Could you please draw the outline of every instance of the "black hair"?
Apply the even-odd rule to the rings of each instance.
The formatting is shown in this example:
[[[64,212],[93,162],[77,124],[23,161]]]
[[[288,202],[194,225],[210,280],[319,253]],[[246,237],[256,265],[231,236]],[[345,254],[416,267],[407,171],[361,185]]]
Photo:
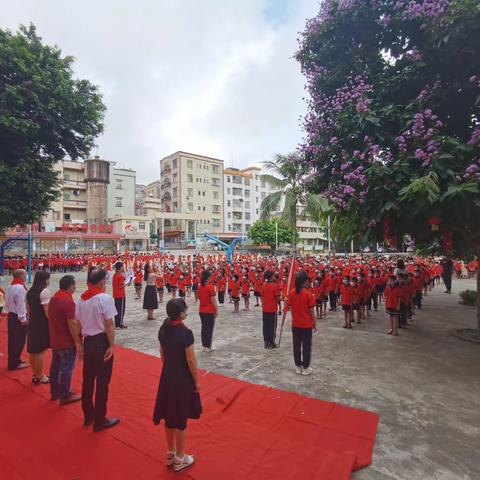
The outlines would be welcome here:
[[[268,281],[272,279],[273,277],[273,272],[269,270],[267,270],[266,272],[265,270],[264,277],[265,281]]]
[[[177,298],[167,301],[166,308],[167,318],[165,319],[161,328],[169,327],[172,326],[172,322],[178,320],[182,312],[184,312],[188,308],[186,302],[182,299]]]
[[[304,270],[301,270],[296,274],[295,279],[295,289],[296,293],[300,293],[300,292],[303,287],[305,283],[305,282],[309,280],[309,278],[307,274]]]
[[[401,269],[405,269],[405,265],[403,259],[399,259],[396,264],[397,268]]]
[[[203,270],[201,276],[201,280],[200,282],[202,286],[205,286],[207,282],[211,275],[210,271],[208,270]]]
[[[87,275],[87,284],[90,283],[91,283],[91,278],[94,272],[98,270],[98,267],[94,266],[93,266],[89,268]]]
[[[62,277],[59,282],[59,286],[60,290],[68,290],[68,288],[76,283],[75,280],[74,276],[70,275],[66,275]]]
[[[37,289],[41,289],[42,290],[47,287],[47,281],[50,277],[50,272],[45,270],[40,270],[35,273],[34,280],[32,286],[32,290],[33,288]]]
[[[92,273],[90,277],[90,282],[92,285],[96,285],[102,281],[107,277],[107,271],[104,269],[98,269]]]
[[[145,263],[144,270],[144,281],[146,281],[148,280],[148,276],[150,272],[150,267],[148,263],[146,265]]]
[[[116,270],[120,270],[123,266],[123,263],[119,261],[115,263],[114,266]]]

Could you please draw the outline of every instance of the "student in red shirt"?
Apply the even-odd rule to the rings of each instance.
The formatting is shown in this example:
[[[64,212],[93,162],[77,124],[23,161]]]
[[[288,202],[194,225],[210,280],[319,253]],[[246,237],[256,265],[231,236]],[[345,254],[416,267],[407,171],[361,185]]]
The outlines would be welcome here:
[[[225,296],[227,285],[226,277],[224,272],[223,269],[220,275],[217,280],[218,299],[219,303],[219,304],[223,305],[225,300]]]
[[[386,311],[389,316],[391,328],[388,333],[390,335],[398,336],[397,325],[400,308],[400,298],[399,291],[398,287],[396,283],[395,276],[392,275],[388,280],[387,286],[385,290],[385,299]]]
[[[256,307],[260,306],[259,301],[261,294],[262,285],[262,281],[261,277],[259,273],[256,273],[255,278],[254,276],[253,283],[254,295],[256,299],[256,303],[255,305]]]
[[[240,283],[238,274],[234,274],[232,280],[230,281],[231,293],[232,300],[234,304],[234,313],[239,313],[240,291]]]
[[[172,297],[173,299],[176,298],[179,277],[177,273],[176,272],[172,272],[172,273],[170,276],[170,292],[172,293]]]
[[[321,319],[322,313],[321,314],[322,306],[322,300],[323,302],[322,293],[322,278],[319,276],[317,276],[312,287],[312,292],[316,301],[316,316],[317,320]]]
[[[216,301],[216,293],[214,285],[210,281],[211,272],[205,269],[202,273],[200,283],[198,287],[199,313],[201,320],[201,335],[203,350],[204,352],[209,353],[213,352],[216,348],[212,346],[212,339],[215,322],[218,312]]]
[[[245,306],[244,311],[248,311],[249,309],[250,287],[251,289],[250,281],[248,277],[248,274],[245,274],[242,281],[241,286],[241,293],[244,300],[244,304]]]
[[[340,289],[342,309],[344,313],[344,323],[343,328],[351,329],[352,327],[351,325],[353,321],[352,297],[351,293],[350,276],[344,276]]]
[[[124,267],[122,262],[115,262],[115,273],[112,279],[112,284],[113,296],[117,313],[115,317],[115,328],[125,329],[128,328],[123,322],[125,313],[126,305],[126,300]]]
[[[159,273],[156,279],[155,278],[155,283],[159,301],[159,303],[163,303],[164,287],[164,278],[160,271]]]
[[[316,324],[314,308],[315,306],[315,300],[310,288],[310,280],[306,272],[302,270],[297,273],[295,280],[295,289],[291,290],[288,296],[286,310],[291,310],[292,322],[292,328],[294,359],[297,374],[306,375],[312,374],[313,370],[310,365],[311,361],[311,352],[312,334],[316,329]]]
[[[264,275],[265,283],[262,285],[260,293],[262,304],[263,328],[264,347],[267,349],[273,349],[278,347],[275,343],[278,304],[281,294],[278,284],[275,282],[273,272],[268,270]]]
[[[182,274],[179,278],[178,284],[179,298],[185,300],[186,294],[186,283],[187,283],[184,276]]]
[[[141,270],[141,268],[137,268],[134,278],[134,282],[135,292],[136,294],[135,299],[138,300],[141,298],[142,286],[143,274]]]

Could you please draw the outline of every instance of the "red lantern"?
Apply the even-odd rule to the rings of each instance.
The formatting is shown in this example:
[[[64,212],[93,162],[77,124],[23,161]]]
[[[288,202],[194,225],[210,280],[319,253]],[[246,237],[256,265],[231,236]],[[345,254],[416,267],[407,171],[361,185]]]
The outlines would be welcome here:
[[[110,235],[113,231],[113,226],[114,225],[110,224],[108,226],[108,232]]]
[[[431,226],[431,230],[434,231],[438,231],[439,227],[439,226],[441,222],[440,218],[436,216],[431,216],[427,221],[427,223]]]
[[[87,233],[88,231],[88,224],[84,223],[82,226],[82,231],[83,233]]]
[[[96,224],[92,224],[90,228],[91,228],[91,232],[94,233],[98,232],[97,231],[97,226]]]

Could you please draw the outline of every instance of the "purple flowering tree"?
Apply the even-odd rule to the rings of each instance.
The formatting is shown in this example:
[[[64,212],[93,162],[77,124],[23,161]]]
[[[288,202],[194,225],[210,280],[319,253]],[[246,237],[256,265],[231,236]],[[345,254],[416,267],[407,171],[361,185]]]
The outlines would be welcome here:
[[[318,15],[307,22],[296,57],[306,78],[308,112],[304,119],[305,138],[300,148],[305,167],[316,174],[311,177],[310,189],[327,197],[335,213],[334,232],[345,240],[358,237],[361,241],[387,241],[393,246],[408,234],[416,246],[430,247],[432,253],[480,257],[480,5],[478,0],[323,0]],[[480,272],[476,289],[480,297]],[[478,299],[478,317],[480,330],[480,298]]]

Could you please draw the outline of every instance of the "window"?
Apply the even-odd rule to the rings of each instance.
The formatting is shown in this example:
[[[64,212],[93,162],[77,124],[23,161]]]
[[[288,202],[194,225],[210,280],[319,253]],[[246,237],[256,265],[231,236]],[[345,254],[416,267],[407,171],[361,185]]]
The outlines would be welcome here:
[[[245,227],[246,231],[249,231],[251,227],[251,225],[249,224],[245,224]]]
[[[231,224],[228,225],[228,229],[230,232],[231,228]]]
[[[138,222],[138,229],[141,230],[145,230],[146,228],[146,223],[144,222]]]
[[[214,191],[213,194],[213,196],[214,200],[218,200],[219,196],[219,192],[218,191]]]
[[[245,220],[250,220],[250,212],[245,212]]]
[[[230,183],[231,181],[231,177],[229,176],[227,176],[227,182]]]
[[[227,206],[230,207],[231,206],[231,202],[229,199],[227,202]]]
[[[64,220],[69,220],[71,219],[70,214],[71,213],[64,213]]]
[[[245,209],[250,209],[250,201],[245,201]]]
[[[189,212],[193,212],[193,204],[194,203],[190,202],[188,204],[188,210]]]
[[[64,179],[65,181],[69,181],[70,179],[70,175],[68,174],[64,174]]]
[[[261,188],[264,189],[266,188],[266,182],[262,181],[261,184]]]
[[[231,212],[228,212],[227,215],[227,216],[230,220],[231,216]]]
[[[219,187],[220,185],[220,179],[216,177],[212,177],[211,180],[211,185],[215,187]]]
[[[242,196],[242,189],[240,188],[233,188],[233,195],[240,196]]]
[[[227,188],[227,194],[230,195],[231,191],[231,189],[229,188]]]
[[[256,192],[260,191],[259,190],[258,186],[256,186],[255,189]]]
[[[233,176],[233,183],[236,184],[241,185],[242,183],[242,178],[239,176]]]
[[[220,166],[218,165],[212,165],[212,171],[215,175],[216,174],[220,173]]]
[[[198,211],[201,211],[201,207],[200,204],[198,207]]]
[[[189,159],[187,159],[187,168],[192,169],[193,167],[193,160]]]
[[[198,196],[201,196],[201,191],[198,191]]]
[[[173,183],[176,183],[178,180],[178,176],[175,172],[173,175]]]
[[[266,198],[266,192],[261,192],[261,196],[262,200]]]
[[[193,197],[193,188],[188,188],[188,189],[187,193],[188,197]]]
[[[123,189],[122,182],[122,180],[117,180],[116,183],[116,187],[114,188],[119,189],[121,189],[119,190]]]
[[[205,197],[206,193],[207,192],[203,191],[203,195],[201,196]]]
[[[204,205],[203,207],[203,211],[207,210],[206,209]]]
[[[193,183],[193,175],[191,174],[187,174],[187,182],[189,183]]]
[[[176,212],[177,212],[178,204],[177,202],[173,202],[173,211]]]
[[[65,193],[64,191],[64,200],[70,200],[70,193]]]
[[[255,200],[257,204],[259,201],[258,197],[257,196]]]
[[[122,207],[123,205],[122,200],[124,199],[121,197],[117,197],[115,198],[116,200],[116,207]]]
[[[244,180],[244,185],[246,186],[250,186],[250,179],[246,178]]]
[[[217,227],[216,228],[220,227],[220,220],[218,219],[213,219],[213,227]]]
[[[220,213],[220,205],[212,205],[212,213]]]
[[[80,196],[80,191],[78,190],[73,190],[73,192],[72,192],[74,196],[78,196],[76,197]]]
[[[175,169],[177,168],[177,159],[173,159],[172,165],[174,170]]]
[[[259,209],[256,209],[256,213],[258,216],[259,212]]]
[[[177,197],[178,192],[178,188],[176,187],[174,187],[173,190],[173,197]]]
[[[249,189],[245,189],[245,194],[244,192],[245,197],[249,198],[250,196],[250,191]]]

